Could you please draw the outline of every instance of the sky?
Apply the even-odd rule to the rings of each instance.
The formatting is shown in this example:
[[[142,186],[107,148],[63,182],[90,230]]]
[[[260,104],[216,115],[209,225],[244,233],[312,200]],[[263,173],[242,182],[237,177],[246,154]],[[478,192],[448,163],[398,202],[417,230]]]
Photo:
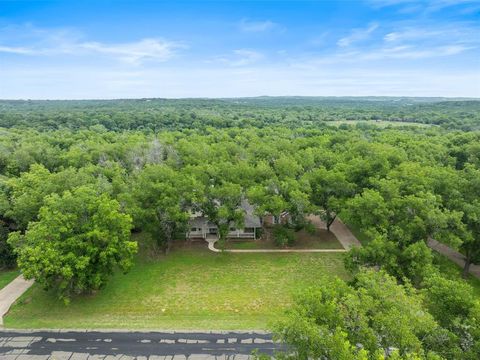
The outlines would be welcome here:
[[[44,1],[0,0],[0,99],[74,99],[220,97],[271,96],[411,96],[480,97],[480,0],[438,0],[292,1],[124,1],[82,0]]]

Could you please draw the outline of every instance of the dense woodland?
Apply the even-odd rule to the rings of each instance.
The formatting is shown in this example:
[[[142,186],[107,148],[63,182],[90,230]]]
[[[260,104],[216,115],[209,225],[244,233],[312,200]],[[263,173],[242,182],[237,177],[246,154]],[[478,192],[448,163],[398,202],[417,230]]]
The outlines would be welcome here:
[[[149,232],[157,242],[157,247],[167,253],[176,241],[181,241],[191,209],[200,210],[218,225],[223,242],[230,227],[241,226],[244,214],[238,209],[242,199],[249,199],[259,215],[269,213],[278,216],[286,210],[292,215],[292,231],[307,227],[306,214],[318,213],[329,225],[338,216],[365,236],[363,247],[349,251],[344,264],[351,272],[353,281],[324,284],[299,297],[287,320],[278,325],[278,335],[297,351],[285,357],[329,359],[478,359],[480,355],[480,302],[466,281],[443,275],[426,243],[431,237],[461,251],[466,256],[465,277],[470,264],[480,261],[480,101],[434,99],[350,98],[256,98],[213,100],[17,101],[0,101],[0,254],[3,267],[18,265],[25,274],[66,301],[75,301],[75,295],[104,287],[116,267],[128,272],[138,245],[130,237],[131,230]],[[376,126],[379,121],[401,122],[402,126]],[[420,128],[410,123],[430,124]]]
[[[302,127],[312,129],[322,128],[334,121],[380,121],[409,122],[436,125],[447,129],[478,130],[480,126],[480,104],[477,100],[432,98],[358,98],[274,97],[222,99],[183,99],[173,100],[161,99],[58,101],[26,101],[20,100],[0,101],[0,127],[21,127],[30,129],[49,130],[68,128],[74,130],[86,128],[95,125],[101,125],[111,131],[134,130],[154,131],[192,129],[244,127],[254,126],[258,128],[269,127],[273,125],[295,128]]]

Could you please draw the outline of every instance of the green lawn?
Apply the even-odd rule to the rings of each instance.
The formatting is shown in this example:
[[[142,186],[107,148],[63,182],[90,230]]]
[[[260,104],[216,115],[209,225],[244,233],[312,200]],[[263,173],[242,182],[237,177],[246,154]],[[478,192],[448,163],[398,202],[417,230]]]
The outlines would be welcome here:
[[[336,238],[334,234],[323,229],[316,229],[315,234],[310,234],[304,230],[299,231],[295,233],[296,239],[295,245],[290,248],[294,249],[344,249],[340,243]],[[228,249],[280,249],[273,243],[273,235],[269,235],[267,239],[255,240],[231,240],[227,242],[226,247]]]
[[[204,243],[174,250],[168,256],[147,260],[138,260],[136,266],[126,275],[116,274],[107,287],[95,295],[78,298],[66,307],[51,294],[45,292],[38,286],[34,286],[13,306],[5,320],[5,327],[46,328],[128,328],[223,329],[265,329],[272,320],[277,320],[292,301],[292,294],[325,278],[332,278],[335,274],[347,279],[348,275],[343,266],[343,254],[334,253],[322,254],[241,254],[213,253],[207,250]]]
[[[0,271],[0,289],[2,289],[4,287],[19,275],[21,273],[17,270],[7,270],[3,271]]]

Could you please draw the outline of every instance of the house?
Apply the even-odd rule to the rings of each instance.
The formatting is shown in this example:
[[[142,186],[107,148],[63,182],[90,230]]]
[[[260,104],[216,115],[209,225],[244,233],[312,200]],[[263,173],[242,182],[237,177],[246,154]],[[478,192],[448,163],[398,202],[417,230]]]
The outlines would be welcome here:
[[[239,238],[248,239],[255,239],[258,231],[261,226],[260,218],[254,214],[254,207],[245,200],[243,200],[240,207],[245,211],[244,222],[244,226],[242,229],[230,228],[229,232],[227,237],[231,239]],[[210,236],[218,237],[218,227],[207,218],[207,217],[200,213],[193,213],[189,221],[189,229],[186,235],[187,239],[205,239]]]
[[[279,224],[285,225],[291,223],[292,219],[290,213],[287,211],[283,211],[278,217],[271,214],[266,214],[263,218],[263,224],[267,226],[271,226]]]

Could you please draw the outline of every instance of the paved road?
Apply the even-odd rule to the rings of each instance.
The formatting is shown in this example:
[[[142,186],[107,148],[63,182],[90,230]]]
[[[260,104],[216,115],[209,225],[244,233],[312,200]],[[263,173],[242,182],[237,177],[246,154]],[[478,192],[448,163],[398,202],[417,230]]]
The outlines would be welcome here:
[[[132,359],[153,360],[185,360],[222,359],[243,360],[250,359],[253,350],[258,349],[259,353],[270,354],[282,348],[280,344],[273,342],[270,334],[258,332],[124,332],[70,331],[24,331],[2,330],[0,334],[0,360],[85,360],[102,359],[109,360],[113,359],[122,360]]]

